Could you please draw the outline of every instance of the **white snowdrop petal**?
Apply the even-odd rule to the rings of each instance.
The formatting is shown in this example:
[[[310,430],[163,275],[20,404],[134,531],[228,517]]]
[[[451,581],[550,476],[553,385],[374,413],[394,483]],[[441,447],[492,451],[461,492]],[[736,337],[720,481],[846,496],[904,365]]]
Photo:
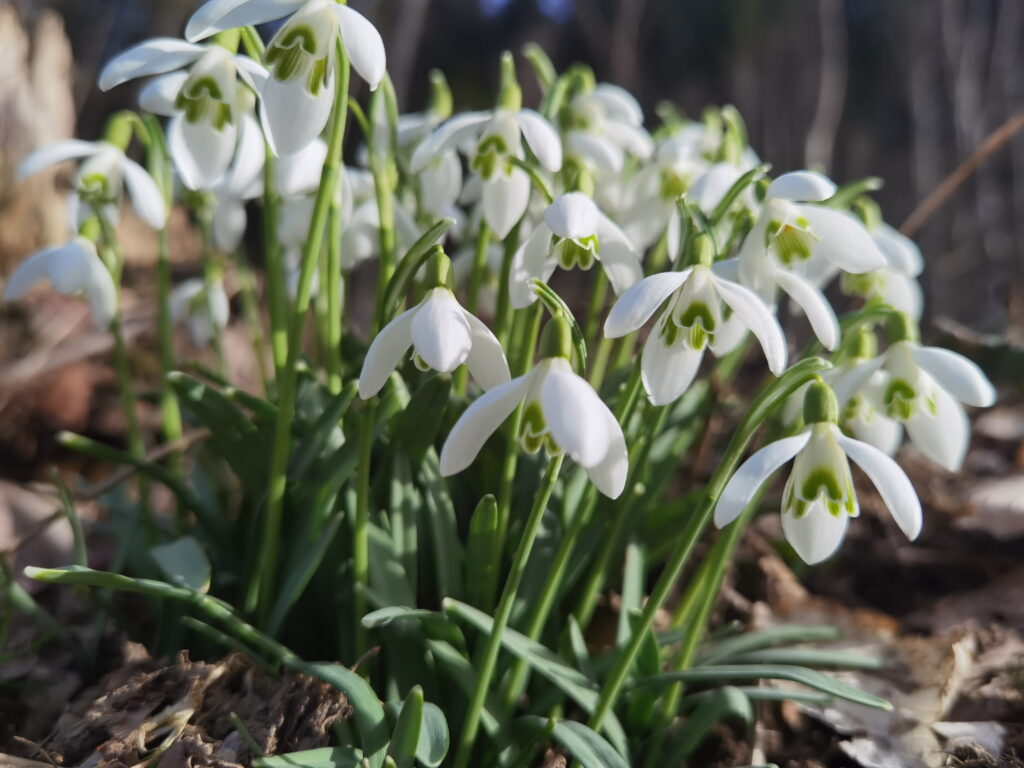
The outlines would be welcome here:
[[[504,239],[526,211],[529,203],[530,189],[530,181],[526,173],[516,167],[508,177],[500,173],[490,180],[483,182],[483,205],[484,215],[489,225],[498,239]]]
[[[458,149],[465,141],[473,136],[490,118],[490,113],[478,111],[459,114],[449,119],[419,144],[414,152],[410,162],[411,172],[417,173],[439,154],[448,149]]]
[[[140,217],[153,228],[159,230],[165,226],[167,217],[167,209],[163,195],[156,183],[147,171],[137,163],[125,157],[122,164],[125,184],[133,207]]]
[[[626,122],[635,126],[643,126],[643,111],[639,103],[633,95],[623,87],[610,83],[599,83],[590,96],[603,105],[611,118]]]
[[[797,201],[808,201],[819,202],[827,199],[836,193],[836,184],[820,173],[809,171],[796,171],[781,175],[771,182],[766,193],[768,198],[774,198]]]
[[[196,60],[203,53],[205,47],[174,38],[161,37],[142,42],[122,52],[108,62],[101,72],[98,81],[99,90],[106,91],[132,79],[150,75],[161,74],[186,66]]]
[[[68,139],[51,144],[36,150],[29,154],[19,165],[17,175],[19,179],[24,179],[58,163],[91,156],[103,151],[104,145],[97,142],[92,142],[75,139]]]
[[[445,442],[440,457],[440,468],[443,476],[449,476],[464,470],[472,463],[487,440],[512,413],[529,391],[537,369],[528,374],[511,380],[492,389],[473,402],[458,420]]]
[[[895,272],[887,271],[884,280],[884,284],[879,293],[882,300],[894,308],[906,314],[915,321],[920,321],[924,306],[924,299],[921,286],[917,279]]]
[[[566,144],[576,154],[591,162],[600,169],[617,174],[623,169],[625,159],[621,148],[606,138],[592,133],[577,130],[569,132],[566,138]]]
[[[920,249],[914,241],[883,221],[872,231],[872,235],[881,250],[886,257],[890,268],[909,277],[916,277],[923,271],[924,263]]]
[[[170,154],[185,186],[193,190],[209,190],[226,172],[236,149],[238,134],[237,126],[228,123],[219,130],[208,122],[190,123],[180,115],[170,121],[167,138]]]
[[[608,453],[612,436],[606,416],[607,408],[595,391],[586,381],[571,371],[567,361],[555,359],[540,384],[540,401],[545,421],[552,438],[576,463],[585,468],[594,467],[604,460]]]
[[[618,498],[624,489],[628,474],[628,452],[621,428],[611,412],[606,410],[607,429],[610,436],[610,442],[607,455],[602,461],[593,467],[585,468],[587,475],[601,493],[612,499]]]
[[[557,132],[550,122],[536,111],[529,109],[522,109],[514,115],[526,142],[543,168],[549,172],[554,173],[561,169],[563,158],[561,141]]]
[[[559,237],[572,239],[593,236],[597,231],[600,214],[596,205],[589,197],[579,192],[571,192],[557,198],[544,212],[544,220],[550,230]]]
[[[233,162],[225,178],[226,189],[245,200],[259,195],[262,190],[262,173],[265,161],[265,144],[262,132],[257,121],[250,115],[246,114],[241,118],[240,123],[238,143]]]
[[[620,295],[607,317],[604,327],[604,335],[612,339],[627,335],[643,326],[669,296],[681,287],[693,270],[688,269],[680,272],[666,272],[653,275],[637,282]]]
[[[785,336],[777,320],[763,300],[747,288],[719,277],[713,277],[714,288],[722,299],[755,336],[763,348],[770,369],[776,376],[786,369],[787,351]]]
[[[657,329],[650,333],[644,345],[641,356],[641,379],[649,400],[654,405],[666,405],[678,399],[692,383],[699,369],[703,356],[703,352],[693,350],[680,343],[667,346]]]
[[[821,291],[812,284],[796,273],[780,268],[775,272],[775,278],[778,285],[799,306],[806,316],[815,335],[827,350],[834,350],[840,340],[840,327],[833,308]]]
[[[234,251],[242,241],[247,223],[247,217],[244,204],[240,199],[222,194],[217,197],[213,211],[212,224],[214,242],[219,249],[227,252]]]
[[[485,390],[490,390],[510,380],[510,372],[507,360],[500,343],[496,337],[482,321],[468,312],[464,311],[464,316],[470,327],[472,347],[465,361],[470,374],[480,387]]]
[[[794,436],[782,439],[769,444],[754,453],[737,469],[728,482],[717,502],[714,513],[715,526],[721,528],[735,520],[739,516],[758,490],[774,472],[796,456],[810,440],[812,432],[808,429]]]
[[[809,205],[798,205],[797,209],[802,216],[807,219],[814,234],[819,239],[813,246],[814,254],[822,257],[844,270],[856,274],[868,272],[884,267],[887,261],[859,219],[845,212],[821,206]]]
[[[276,156],[288,155],[300,151],[320,135],[327,123],[333,104],[334,79],[336,75],[332,72],[325,83],[320,88],[318,94],[314,95],[307,91],[305,81],[301,78],[283,82],[271,77],[262,91],[261,114],[269,143]]]
[[[880,450],[887,455],[894,456],[902,443],[903,435],[903,428],[900,423],[877,412],[871,414],[869,419],[858,416],[848,421],[846,426],[856,439],[869,444]]]
[[[840,409],[844,408],[852,397],[861,391],[875,373],[884,365],[886,358],[881,355],[872,359],[856,365],[844,371],[829,382],[837,399]]]
[[[367,399],[378,393],[392,373],[405,356],[412,343],[412,330],[413,320],[419,308],[418,306],[404,312],[389,323],[376,335],[367,351],[359,379],[359,394],[362,399]]]
[[[300,196],[314,192],[318,187],[327,153],[327,143],[318,137],[300,150],[280,158],[278,163],[276,185],[283,196]]]
[[[937,386],[933,393],[936,410],[934,414],[927,410],[920,411],[904,423],[908,436],[918,450],[928,458],[950,472],[958,472],[961,468],[969,446],[970,438],[970,423],[962,406],[949,393]]]
[[[376,27],[362,15],[347,5],[334,4],[333,9],[338,17],[341,35],[353,69],[369,84],[371,92],[377,88],[384,75],[386,67],[386,56],[383,41]]]
[[[302,6],[306,0],[209,0],[195,12],[186,25],[185,36],[188,40],[194,42],[225,30],[264,23],[290,14]]]
[[[509,286],[510,300],[514,309],[526,308],[537,299],[530,282],[535,278],[547,283],[557,266],[557,262],[550,252],[552,234],[545,224],[540,224],[514,254],[510,272]]]
[[[911,482],[905,473],[894,460],[873,445],[846,437],[836,430],[836,441],[850,459],[862,469],[875,486],[887,507],[900,528],[910,540],[916,539],[922,527],[922,512],[920,502]]]
[[[648,132],[641,127],[613,121],[607,121],[602,124],[602,129],[607,137],[620,146],[626,151],[640,159],[645,160],[650,158],[654,151],[654,143]]]
[[[463,311],[450,291],[443,287],[431,291],[419,306],[412,323],[411,333],[413,345],[417,353],[430,368],[448,374],[464,362],[470,351],[472,344],[469,325],[464,316]]]
[[[821,501],[815,501],[809,505],[805,515],[799,518],[787,513],[782,513],[782,527],[786,539],[804,562],[811,565],[821,562],[831,556],[839,547],[845,535],[849,522],[849,516],[845,514],[832,515]]]
[[[643,278],[643,272],[640,254],[636,252],[627,237],[609,220],[602,213],[598,231],[600,241],[597,258],[608,279],[613,291],[617,296],[622,294]]]
[[[915,362],[935,379],[937,383],[955,397],[965,404],[980,407],[987,407],[994,404],[996,397],[995,389],[983,372],[976,364],[964,356],[949,350],[937,347],[913,346],[910,354]]]
[[[139,93],[138,98],[139,107],[154,114],[167,117],[176,116],[178,112],[175,102],[178,95],[188,78],[188,72],[175,72],[155,78],[146,84]]]

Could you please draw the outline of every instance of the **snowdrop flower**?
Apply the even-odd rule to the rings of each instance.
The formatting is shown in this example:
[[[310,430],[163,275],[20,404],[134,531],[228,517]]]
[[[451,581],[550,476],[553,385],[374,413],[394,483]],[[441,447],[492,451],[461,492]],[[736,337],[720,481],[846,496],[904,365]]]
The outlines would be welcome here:
[[[234,161],[227,171],[210,189],[213,194],[214,203],[212,217],[214,243],[222,251],[234,251],[241,241],[247,225],[246,202],[259,196],[263,193],[262,173],[265,160],[265,148],[263,135],[256,121],[250,116],[244,116],[241,121],[240,137]]]
[[[566,131],[566,147],[599,169],[619,174],[623,169],[627,153],[645,161],[652,154],[654,145],[649,134],[643,127],[643,113],[638,101],[626,90],[610,83],[600,83],[591,90],[580,92],[573,97],[560,116],[560,121]]]
[[[81,160],[75,176],[74,186],[78,198],[91,208],[108,211],[108,215],[115,214],[122,197],[122,188],[126,189],[134,209],[143,221],[155,229],[162,229],[166,223],[167,211],[163,196],[152,177],[141,165],[126,157],[122,149],[109,142],[69,139],[46,146],[30,154],[21,164],[18,171],[19,178],[23,179],[56,164],[70,160]]]
[[[980,368],[962,355],[942,348],[922,346],[918,343],[916,329],[906,315],[897,314],[889,327],[891,346],[875,359],[860,363],[835,382],[836,395],[844,405],[859,393],[872,398],[872,390],[866,388],[870,381],[877,381],[876,372],[884,373],[884,389],[876,384],[873,398],[875,408],[889,418],[902,423],[915,447],[931,460],[950,471],[958,471],[966,454],[970,438],[969,423],[962,404],[980,407],[990,407],[995,401],[995,390]]]
[[[83,296],[90,306],[94,325],[101,330],[108,329],[117,311],[117,291],[110,273],[100,259],[92,242],[80,237],[63,246],[39,251],[21,263],[11,276],[4,290],[4,299],[9,302],[24,297],[40,280],[48,279],[56,291],[65,295]]]
[[[715,353],[717,336],[726,323],[724,319],[726,308],[731,309],[735,320],[754,334],[761,344],[771,371],[777,375],[785,369],[787,354],[785,338],[777,321],[765,303],[749,289],[715,274],[710,266],[714,248],[705,235],[697,243],[698,263],[690,269],[653,275],[640,281],[620,297],[607,317],[604,330],[607,337],[617,338],[637,330],[664,304],[664,309],[644,345],[641,360],[642,381],[651,403],[663,406],[680,397],[693,381],[707,347]]]
[[[846,293],[856,295],[868,300],[877,299],[908,315],[915,320],[920,320],[923,308],[923,297],[921,287],[917,279],[923,270],[923,260],[920,250],[913,241],[882,221],[879,218],[873,227],[869,222],[869,231],[873,240],[886,259],[886,266],[860,275],[844,274],[841,282]]]
[[[850,459],[862,469],[875,486],[898,526],[909,539],[914,540],[921,531],[922,517],[920,502],[906,474],[890,457],[872,445],[844,436],[837,427],[838,407],[835,396],[827,384],[819,381],[808,388],[804,408],[807,427],[797,435],[774,442],[757,451],[741,465],[725,487],[714,511],[715,525],[720,528],[734,521],[766,480],[785,463],[795,458],[793,468],[784,489],[781,513],[784,534],[799,556],[808,564],[820,562],[835,552],[845,535],[850,518],[860,514],[849,466]]]
[[[228,326],[230,312],[229,301],[219,278],[211,283],[208,294],[206,283],[202,278],[191,278],[176,286],[172,291],[169,298],[170,315],[173,323],[185,323],[192,343],[198,347],[206,347],[214,338],[218,330],[223,330]]]
[[[440,463],[442,475],[449,476],[466,469],[474,460],[486,441],[521,403],[525,404],[519,441],[526,452],[535,453],[544,448],[551,456],[563,452],[584,469],[600,492],[611,498],[617,498],[624,488],[628,469],[628,457],[622,430],[614,416],[587,382],[573,371],[569,358],[571,351],[571,332],[564,318],[556,315],[547,325],[541,341],[541,361],[528,373],[492,389],[474,402],[462,415],[450,433],[442,449]]]
[[[430,282],[433,286],[418,305],[406,311],[387,324],[376,336],[367,351],[359,381],[359,395],[365,400],[377,394],[412,346],[414,362],[422,370],[432,369],[442,373],[450,373],[465,363],[473,378],[486,391],[509,382],[510,374],[505,356],[498,340],[480,320],[461,307],[451,289],[452,273],[449,258],[439,248],[430,265]]]
[[[557,267],[590,269],[596,261],[600,262],[616,294],[620,294],[642,278],[640,258],[623,232],[606,216],[601,212],[590,198],[578,191],[558,197],[544,212],[543,220],[514,255],[511,270],[509,290],[513,307],[522,309],[537,299],[530,282],[535,279],[547,282]]]
[[[412,173],[420,173],[435,159],[452,149],[461,149],[470,160],[470,167],[482,180],[482,202],[484,217],[498,239],[504,239],[527,210],[530,196],[530,180],[526,172],[512,164],[511,159],[524,159],[522,143],[524,139],[545,170],[554,174],[562,167],[562,147],[557,133],[552,125],[535,110],[514,108],[504,107],[489,111],[463,113],[450,119],[421,143],[413,154],[410,165]]]
[[[367,19],[349,6],[329,0],[209,0],[192,16],[186,28],[186,37],[193,43],[223,30],[289,17],[267,46],[265,56],[270,75],[261,90],[262,110],[268,140],[276,155],[285,155],[298,151],[319,135],[325,127],[333,105],[336,70],[336,41],[340,38],[353,68],[375,90],[384,75],[386,61],[383,43],[377,30]]]
[[[225,173],[234,156],[238,142],[242,116],[251,110],[253,101],[252,92],[260,89],[268,75],[261,65],[246,57],[233,55],[221,45],[199,45],[171,38],[157,38],[136,45],[116,57],[106,65],[99,78],[99,86],[103,92],[130,80],[151,75],[164,75],[148,85],[139,96],[142,107],[155,114],[169,117],[167,135],[169,152],[185,186],[191,189],[210,189]],[[246,87],[239,87],[239,79]],[[186,71],[174,72],[187,67]]]

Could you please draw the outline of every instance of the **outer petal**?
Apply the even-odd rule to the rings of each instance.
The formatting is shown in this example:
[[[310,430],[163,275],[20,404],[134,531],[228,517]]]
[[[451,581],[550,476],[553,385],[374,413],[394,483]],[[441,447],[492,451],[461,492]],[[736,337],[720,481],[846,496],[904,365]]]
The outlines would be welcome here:
[[[643,279],[633,285],[620,296],[610,311],[604,326],[604,335],[610,338],[618,338],[636,330],[645,324],[666,299],[682,286],[692,271],[688,269],[680,272],[670,272],[660,273]]]
[[[448,120],[418,145],[410,161],[410,169],[414,174],[427,165],[435,156],[447,149],[458,148],[492,117],[490,112],[477,111],[460,114]]]
[[[159,37],[140,43],[119,54],[104,67],[98,79],[99,89],[106,91],[129,80],[145,76],[165,73],[185,66],[196,60],[205,51],[204,47],[175,38]]]
[[[862,273],[881,268],[886,265],[886,260],[860,221],[848,213],[820,206],[810,205],[798,205],[798,210],[808,220],[814,233],[821,240],[814,246],[814,254],[819,255],[848,272],[855,273]]]
[[[556,235],[563,238],[580,238],[593,235],[597,232],[599,220],[601,215],[595,203],[585,194],[578,192],[571,192],[558,198],[544,211],[544,220],[550,230]]]
[[[593,467],[585,469],[588,476],[601,493],[610,498],[614,499],[619,497],[624,489],[628,474],[628,453],[621,427],[610,412],[605,409],[607,428],[611,438],[608,452],[604,460]]]
[[[463,309],[463,314],[470,327],[472,343],[472,347],[465,361],[470,374],[477,383],[485,390],[490,390],[510,380],[510,372],[507,360],[499,341],[483,322],[473,315]]]
[[[653,330],[645,342],[641,356],[642,382],[651,403],[655,405],[667,405],[682,395],[690,385],[695,377],[703,357],[703,351],[695,351],[682,344],[666,345],[659,333]]]
[[[546,424],[553,439],[576,463],[585,468],[595,467],[607,457],[613,436],[607,417],[609,413],[607,407],[587,381],[575,374],[565,360],[551,360],[540,386],[540,401]]]
[[[157,115],[168,117],[178,114],[175,100],[188,78],[188,72],[175,72],[153,79],[143,87],[138,96],[139,106],[143,109]]]
[[[736,471],[729,480],[718,501],[714,513],[715,526],[721,528],[733,521],[738,517],[760,487],[773,473],[799,453],[809,441],[812,432],[808,429],[796,435],[768,444],[750,456]]]
[[[872,236],[887,259],[890,268],[909,277],[916,277],[923,271],[924,263],[920,249],[913,240],[907,237],[883,221],[872,232]]]
[[[508,177],[500,174],[483,184],[483,207],[485,218],[498,239],[503,240],[527,210],[530,193],[530,181],[526,173],[516,167]]]
[[[836,441],[852,461],[862,469],[876,487],[886,506],[901,529],[910,540],[916,539],[922,527],[922,513],[920,501],[908,477],[895,461],[873,445],[846,437],[836,430]]]
[[[916,321],[920,320],[923,310],[924,300],[921,286],[916,278],[889,270],[885,276],[885,283],[880,292],[880,296],[883,301],[898,310],[903,312]]]
[[[546,283],[556,269],[557,261],[550,255],[550,250],[552,234],[545,224],[540,224],[515,252],[511,266],[509,286],[510,297],[513,308],[520,309],[528,306],[536,300],[536,296],[530,284],[531,280],[538,279]]]
[[[244,204],[240,199],[224,194],[217,195],[212,222],[214,242],[220,250],[231,252],[236,249],[242,240],[247,224],[247,217]]]
[[[320,180],[327,153],[327,145],[322,139],[316,138],[299,151],[282,157],[278,164],[277,185],[281,194],[287,196],[296,196],[308,194],[316,190]]]
[[[827,559],[838,549],[845,535],[849,522],[849,515],[832,515],[819,500],[810,505],[805,515],[799,518],[787,513],[782,514],[782,526],[786,538],[803,561],[812,565]]]
[[[384,45],[380,35],[375,26],[361,14],[346,5],[335,5],[334,9],[339,21],[341,35],[353,68],[369,85],[371,91],[376,89],[384,75],[386,66],[386,57]]]
[[[642,279],[643,273],[640,254],[635,251],[632,244],[625,234],[605,215],[601,213],[598,229],[600,244],[597,256],[616,296],[620,295]]]
[[[179,114],[170,121],[168,129],[168,144],[170,153],[185,186],[193,190],[208,190],[223,176],[231,162],[237,145],[238,129],[235,124],[226,124],[219,130],[208,122],[190,123]]]
[[[781,175],[770,184],[766,194],[767,198],[776,198],[797,201],[812,201],[817,202],[825,200],[832,196],[836,190],[836,185],[829,179],[822,174],[810,171],[796,171]]]
[[[143,167],[128,158],[123,158],[123,169],[125,184],[133,207],[141,218],[153,228],[159,230],[165,226],[167,218],[167,208],[162,194],[153,179]]]
[[[442,476],[450,476],[463,470],[471,464],[490,435],[496,431],[528,393],[536,372],[535,368],[527,375],[513,379],[492,389],[480,397],[463,413],[449,435],[442,449],[440,460]]]
[[[840,409],[844,407],[855,394],[862,390],[871,378],[885,364],[885,355],[880,356],[856,365],[840,374],[837,378],[829,382],[836,396]]]
[[[933,377],[939,385],[963,403],[979,407],[988,407],[994,404],[996,397],[994,387],[977,365],[962,355],[939,347],[926,347],[916,346],[912,348],[911,355],[916,363]]]
[[[936,405],[936,413],[919,412],[904,424],[908,434],[917,449],[928,458],[949,471],[956,472],[960,470],[969,446],[970,436],[970,424],[963,407],[943,389],[936,387],[933,394]]]
[[[262,172],[265,161],[265,142],[258,123],[251,115],[246,114],[240,119],[239,139],[234,161],[225,178],[224,183],[229,190],[241,198],[246,199],[257,196],[262,189]]]
[[[820,290],[796,273],[783,269],[777,269],[775,276],[776,282],[805,313],[815,334],[826,349],[833,350],[840,341],[840,327],[832,307]]]
[[[643,126],[643,111],[636,99],[629,91],[622,87],[611,83],[599,83],[590,96],[603,105],[610,118],[621,120],[635,126]]]
[[[787,355],[786,340],[779,323],[766,304],[752,291],[738,284],[716,276],[711,272],[714,286],[719,295],[735,314],[751,331],[762,346],[770,369],[775,375],[779,375],[786,367]]]
[[[654,143],[647,131],[640,127],[621,122],[611,121],[604,121],[601,126],[606,136],[634,156],[645,160],[651,157],[654,151]]]
[[[903,441],[903,428],[900,423],[879,413],[872,413],[869,418],[856,417],[847,422],[847,427],[856,439],[868,443],[889,456],[894,456]]]
[[[59,141],[41,148],[28,155],[19,166],[17,175],[19,179],[24,179],[56,164],[69,160],[91,156],[97,154],[104,149],[104,145],[98,142],[92,142],[75,139]]]
[[[470,328],[462,309],[449,290],[440,288],[431,291],[421,304],[413,320],[411,332],[414,348],[427,365],[440,372],[449,373],[465,361],[472,346]]]
[[[413,319],[420,308],[417,306],[401,314],[385,326],[376,336],[367,351],[359,381],[360,398],[368,399],[381,390],[390,375],[401,361],[412,343],[412,331]]]
[[[561,141],[557,132],[548,120],[535,111],[528,109],[521,109],[515,115],[524,139],[545,170],[554,173],[561,169],[563,158]]]
[[[622,170],[624,163],[623,151],[606,137],[578,130],[570,131],[566,138],[566,142],[572,151],[593,163],[600,169],[610,171],[617,174]]]
[[[306,91],[305,82],[302,78],[284,82],[271,77],[262,91],[261,113],[268,141],[276,155],[287,155],[300,151],[317,138],[325,127],[333,105],[333,85],[335,74],[331,73],[326,83],[315,96]]]
[[[290,14],[302,6],[305,0],[209,0],[194,13],[186,26],[185,35],[188,40],[194,42],[225,30],[251,25],[258,25]]]

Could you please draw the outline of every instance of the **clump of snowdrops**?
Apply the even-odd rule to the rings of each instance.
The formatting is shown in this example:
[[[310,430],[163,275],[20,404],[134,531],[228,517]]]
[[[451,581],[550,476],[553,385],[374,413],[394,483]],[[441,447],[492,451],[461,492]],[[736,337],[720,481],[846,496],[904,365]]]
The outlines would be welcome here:
[[[99,78],[104,90],[142,79],[138,110],[111,116],[102,142],[66,141],[38,150],[20,168],[24,177],[65,160],[76,162],[68,242],[28,257],[5,284],[6,300],[21,299],[39,280],[88,301],[95,325],[110,332],[128,432],[123,450],[65,433],[65,446],[136,470],[133,500],[109,500],[118,547],[111,572],[75,566],[28,572],[40,580],[142,593],[163,618],[152,647],[212,654],[232,646],[272,664],[319,677],[347,693],[355,715],[335,733],[328,757],[335,765],[526,766],[553,744],[584,766],[675,765],[689,757],[719,719],[750,723],[753,700],[789,698],[815,703],[835,696],[882,708],[886,703],[818,671],[812,649],[769,665],[768,646],[835,636],[830,628],[706,635],[709,614],[743,528],[762,506],[772,476],[792,460],[780,501],[769,504],[796,556],[812,564],[830,557],[860,513],[850,460],[874,483],[898,528],[912,540],[922,528],[921,503],[893,457],[906,434],[920,452],[950,471],[960,468],[970,435],[964,406],[990,406],[993,388],[975,365],[955,353],[918,342],[920,251],[882,220],[870,178],[840,187],[817,171],[774,175],[748,144],[741,116],[732,107],[710,108],[696,121],[665,108],[651,131],[634,96],[577,65],[560,74],[536,46],[524,51],[544,98],[535,108],[524,106],[512,55],[502,56],[496,100],[457,114],[443,75],[431,72],[432,96],[424,112],[399,114],[378,31],[355,10],[328,0],[210,0],[189,20],[184,39],[150,39],[111,60]],[[116,226],[124,196],[156,234],[162,429],[159,461],[139,426],[119,302],[122,263]],[[202,272],[177,286],[171,284],[166,226],[171,205],[186,205],[202,238]],[[226,379],[224,333],[238,307],[266,376],[262,392],[242,391]],[[676,479],[714,413],[736,423],[709,479],[679,491]],[[205,369],[175,357],[171,334],[180,322],[217,363]],[[354,272],[376,285],[370,316],[358,316],[346,294]],[[852,311],[838,319],[823,289],[835,281]],[[353,73],[370,87],[367,106],[351,97]],[[598,640],[614,592],[613,641]],[[250,26],[284,19],[269,42]],[[152,483],[172,491],[171,508],[156,504]],[[731,380],[743,403],[717,402]],[[323,752],[289,756],[299,766],[325,759]],[[757,682],[775,678],[804,684],[783,690]]]

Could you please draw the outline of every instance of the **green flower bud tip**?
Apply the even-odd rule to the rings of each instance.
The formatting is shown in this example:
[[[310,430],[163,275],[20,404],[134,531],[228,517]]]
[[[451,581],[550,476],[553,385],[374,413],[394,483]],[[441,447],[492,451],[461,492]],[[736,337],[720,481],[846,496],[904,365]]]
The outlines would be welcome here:
[[[214,37],[214,42],[227,50],[233,54],[237,53],[241,38],[241,30],[237,28],[219,32]]]
[[[822,379],[818,378],[810,384],[804,399],[804,420],[806,424],[825,423],[834,424],[838,422],[839,412],[837,400],[833,391]]]
[[[431,250],[431,254],[429,258],[426,284],[428,288],[445,288],[452,289],[454,284],[454,274],[450,259],[445,253],[443,247],[439,245],[434,245]]]
[[[470,529],[471,533],[481,534],[491,532],[497,529],[497,505],[495,497],[490,494],[486,494],[479,502],[471,518],[470,525]]]
[[[872,198],[865,196],[861,196],[854,200],[851,206],[853,213],[864,222],[866,228],[870,231],[876,229],[883,221],[880,207]]]
[[[895,312],[889,316],[886,328],[887,340],[892,344],[904,341],[917,342],[919,338],[917,326],[909,316],[901,312]]]
[[[571,359],[573,345],[572,340],[572,333],[569,321],[562,313],[554,314],[543,330],[540,341],[540,354],[542,359],[557,357]]]
[[[704,233],[700,233],[695,237],[693,248],[694,265],[709,267],[713,264],[715,256],[715,250],[714,245],[710,237]]]
[[[861,325],[850,338],[848,350],[851,358],[857,360],[872,359],[877,356],[878,348],[877,338],[873,330],[868,327]]]
[[[444,120],[451,116],[453,109],[453,97],[448,83],[443,73],[436,68],[430,71],[430,80],[431,92],[429,112],[439,120]]]
[[[103,135],[105,141],[123,151],[127,149],[131,141],[136,116],[131,111],[119,111],[109,119],[105,127]]]
[[[511,52],[505,51],[501,58],[501,71],[498,104],[499,108],[518,113],[522,106],[522,92],[517,80],[515,62]]]

